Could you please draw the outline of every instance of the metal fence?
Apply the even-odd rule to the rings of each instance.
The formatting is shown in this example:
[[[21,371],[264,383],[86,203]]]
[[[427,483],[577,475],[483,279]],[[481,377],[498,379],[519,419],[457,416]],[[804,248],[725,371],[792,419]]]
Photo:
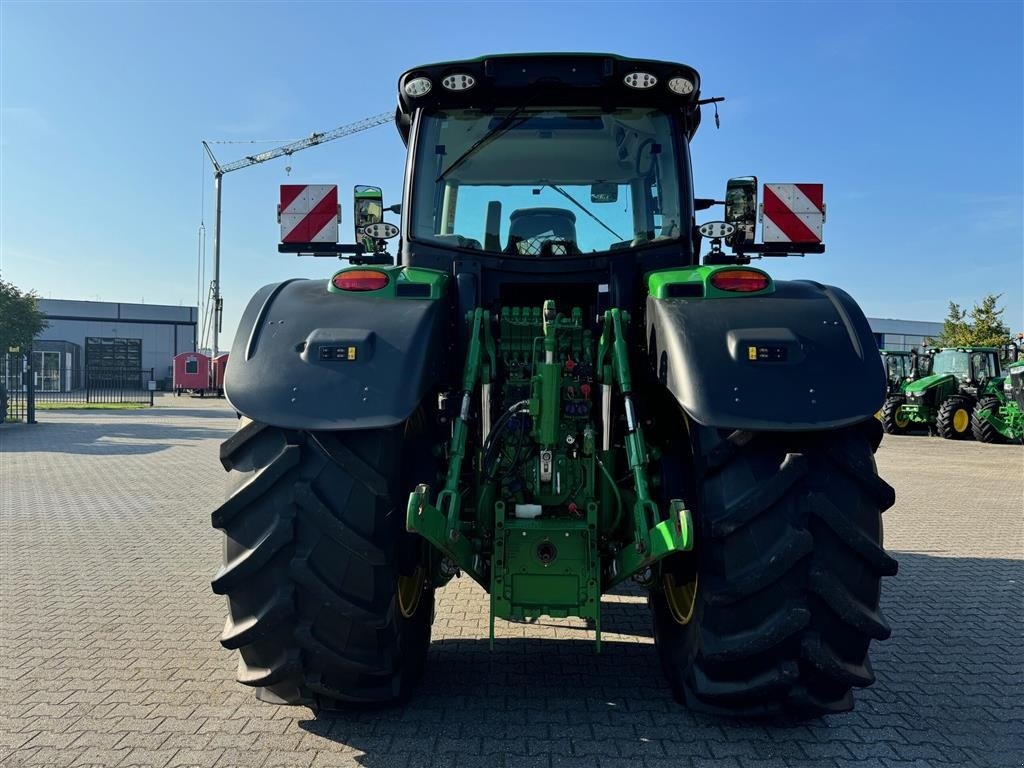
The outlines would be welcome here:
[[[6,392],[8,405],[7,421],[31,421],[36,409],[45,410],[49,407],[75,407],[78,403],[85,407],[95,404],[142,404],[152,406],[156,386],[153,369],[50,367],[44,363],[43,370],[33,364],[32,355],[8,354],[0,358],[0,380]]]
[[[4,421],[11,422],[34,421],[34,415],[29,407],[31,393],[26,385],[30,378],[29,356],[17,353],[0,354],[0,405],[0,424]]]
[[[113,404],[122,403],[136,403],[152,405],[155,383],[152,369],[90,368],[81,369],[67,368],[57,377],[36,376],[35,389],[35,400],[37,405],[53,403]]]

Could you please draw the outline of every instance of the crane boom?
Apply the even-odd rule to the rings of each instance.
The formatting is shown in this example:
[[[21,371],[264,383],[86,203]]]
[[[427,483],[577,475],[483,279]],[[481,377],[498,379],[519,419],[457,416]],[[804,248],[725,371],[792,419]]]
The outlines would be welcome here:
[[[394,119],[394,113],[385,112],[321,133],[313,133],[307,138],[263,152],[257,153],[223,165],[219,163],[207,142],[203,140],[202,144],[213,166],[215,187],[214,254],[214,274],[211,283],[211,300],[212,348],[214,358],[218,353],[218,344],[222,321],[223,301],[220,290],[220,234],[221,192],[222,178],[227,173],[264,162],[350,135],[384,124]]]
[[[308,137],[286,145],[248,156],[221,166],[211,155],[215,171],[222,175],[229,172],[271,160],[283,156],[287,156],[301,150],[366,130],[389,122],[394,119],[393,113],[385,112],[348,124],[340,126],[330,131],[312,134]]]

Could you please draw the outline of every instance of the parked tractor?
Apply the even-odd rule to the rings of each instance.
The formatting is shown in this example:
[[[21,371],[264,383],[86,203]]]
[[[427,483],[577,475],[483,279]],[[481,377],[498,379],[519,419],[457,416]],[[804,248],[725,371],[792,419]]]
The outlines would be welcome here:
[[[893,411],[893,424],[905,423],[904,429],[915,425],[924,426],[930,431],[948,439],[968,439],[972,436],[971,415],[976,403],[999,392],[1001,388],[999,349],[993,347],[948,347],[929,351],[925,357],[922,377],[908,384],[905,388],[902,401],[888,400],[883,410]]]
[[[227,367],[226,394],[243,424],[220,448],[231,489],[212,520],[225,534],[225,560],[212,589],[227,597],[228,617],[220,642],[239,653],[238,679],[267,701],[326,709],[400,701],[410,694],[427,661],[436,590],[458,575],[473,579],[489,594],[492,645],[497,621],[576,616],[601,648],[602,595],[630,581],[647,591],[658,657],[676,698],[696,709],[745,715],[784,713],[812,716],[851,709],[851,689],[873,683],[868,645],[891,634],[879,608],[881,577],[896,574],[898,564],[882,548],[881,513],[895,501],[892,488],[877,476],[873,455],[883,433],[874,415],[885,396],[885,374],[866,317],[844,290],[808,281],[781,281],[750,265],[753,256],[822,252],[814,239],[751,243],[758,208],[756,178],[730,181],[724,218],[697,226],[694,213],[719,203],[693,197],[689,147],[705,104],[697,71],[683,64],[592,54],[501,55],[418,67],[400,76],[396,124],[408,151],[397,265],[375,243],[398,233],[398,226],[368,220],[369,206],[356,200],[364,243],[335,248],[352,263],[326,279],[293,279],[261,288],[245,309]]]
[[[1021,360],[1021,349],[1019,343],[1011,342],[1005,349],[1005,360],[1010,362],[1003,377],[993,382],[992,389],[977,400],[971,415],[971,432],[977,441],[989,443],[1011,442],[1015,443],[1024,442],[1024,364]]]
[[[905,401],[905,389],[918,375],[919,354],[916,349],[908,351],[902,350],[889,350],[881,349],[880,353],[886,373],[886,399],[881,410],[875,415],[883,425],[884,432],[891,434],[898,434],[906,431],[910,421],[901,415],[900,408]]]

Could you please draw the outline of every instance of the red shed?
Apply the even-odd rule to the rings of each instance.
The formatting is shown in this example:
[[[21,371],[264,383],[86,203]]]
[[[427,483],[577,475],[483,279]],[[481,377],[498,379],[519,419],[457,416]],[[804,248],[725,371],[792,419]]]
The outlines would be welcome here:
[[[211,362],[209,356],[194,352],[184,352],[175,356],[173,363],[173,388],[176,394],[186,391],[204,393],[210,386]]]
[[[224,386],[224,377],[229,355],[224,353],[212,360],[212,386],[219,396],[223,396]]]

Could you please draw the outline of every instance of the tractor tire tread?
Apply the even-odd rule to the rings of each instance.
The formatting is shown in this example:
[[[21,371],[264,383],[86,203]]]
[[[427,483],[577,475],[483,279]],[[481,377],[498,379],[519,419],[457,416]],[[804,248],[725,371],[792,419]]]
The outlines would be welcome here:
[[[869,659],[865,658],[862,664],[854,664],[844,659],[823,640],[818,632],[807,632],[801,642],[801,659],[828,677],[840,683],[854,687],[866,687],[872,684],[875,678]]]
[[[271,461],[247,479],[243,485],[212,513],[211,519],[213,527],[224,530],[238,513],[256,503],[288,472],[300,462],[300,447],[295,445],[285,445]]]
[[[716,604],[732,604],[769,586],[784,576],[801,560],[812,552],[814,545],[813,538],[809,532],[786,526],[773,546],[765,554],[761,559],[749,563],[745,568],[730,574],[728,579],[715,576],[708,579],[709,600]]]
[[[975,405],[971,412],[970,426],[973,437],[977,442],[996,444],[1006,442],[1005,436],[992,424],[979,415],[985,411],[998,411],[1000,404],[998,397],[991,395],[981,397]]]
[[[350,705],[387,705],[406,698],[421,672],[429,644],[434,590],[426,585],[417,610],[408,618],[399,615],[395,586],[400,573],[413,566],[402,559],[418,549],[399,545],[406,533],[400,515],[394,514],[391,488],[397,487],[403,453],[397,429],[330,434],[289,430],[248,422],[222,447],[223,464],[231,469],[232,493],[212,515],[213,525],[225,532],[225,563],[211,583],[216,593],[227,595],[228,615],[220,640],[223,646],[239,652],[238,682],[257,688],[258,699],[281,704],[300,704],[323,710]]]
[[[290,585],[280,589],[262,606],[250,615],[236,622],[231,616],[227,618],[220,639],[222,646],[228,649],[235,650],[250,643],[274,630],[284,621],[294,616],[294,590]]]
[[[909,425],[900,426],[897,422],[896,417],[896,413],[901,406],[906,402],[906,398],[901,395],[888,397],[880,410],[880,420],[884,433],[893,435],[904,434],[907,430]]]
[[[809,625],[811,617],[810,610],[803,604],[786,605],[762,622],[745,630],[732,632],[727,635],[719,635],[708,629],[704,631],[702,651],[697,661],[699,666],[703,663],[722,664],[752,657],[766,652],[782,643]]]
[[[257,434],[268,427],[265,423],[250,420],[222,443],[219,450],[219,460],[226,471],[230,471],[234,466],[233,458],[236,452],[250,441]]]
[[[211,583],[213,593],[226,596],[229,590],[257,574],[280,550],[294,539],[293,516],[290,509],[283,509],[275,516],[270,525],[259,538],[255,545],[245,550],[223,565]]]
[[[710,535],[715,538],[726,537],[755,518],[759,514],[772,506],[792,488],[808,472],[805,458],[799,454],[787,454],[777,474],[761,486],[752,488],[745,494],[731,504],[721,517],[711,522]]]
[[[893,488],[878,477],[872,455],[882,441],[883,427],[874,417],[843,429],[809,433],[763,433],[745,440],[741,448],[720,448],[728,433],[705,427],[693,428],[695,463],[701,468],[701,455],[727,456],[720,465],[698,477],[694,515],[700,559],[680,561],[680,567],[697,568],[697,602],[687,623],[677,623],[663,593],[656,588],[651,594],[656,646],[676,699],[699,711],[744,716],[812,717],[846,711],[853,707],[851,688],[868,686],[875,680],[867,653],[871,640],[883,640],[892,633],[879,608],[881,577],[895,574],[899,564],[881,548],[881,513],[895,502]]]
[[[895,576],[899,570],[898,562],[884,551],[881,546],[858,527],[823,493],[812,493],[806,498],[810,513],[822,521],[853,551],[873,568],[879,576]]]
[[[945,439],[967,439],[971,437],[970,421],[962,433],[956,431],[953,422],[953,416],[958,409],[963,408],[970,414],[973,410],[973,404],[970,398],[959,395],[954,395],[949,397],[939,406],[936,417],[935,426],[936,432]]]

